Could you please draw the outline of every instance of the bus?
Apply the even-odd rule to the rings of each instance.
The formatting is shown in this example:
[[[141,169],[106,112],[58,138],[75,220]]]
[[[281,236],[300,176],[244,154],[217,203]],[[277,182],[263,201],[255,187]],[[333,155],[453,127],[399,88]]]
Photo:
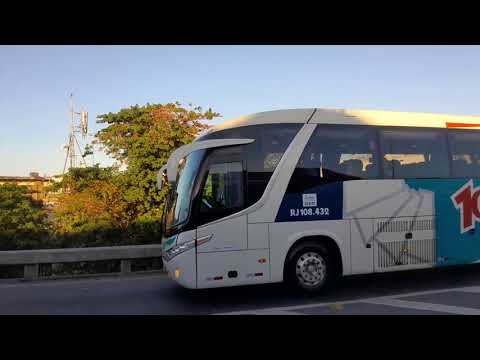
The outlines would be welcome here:
[[[480,219],[480,117],[370,110],[344,110],[312,108],[262,112],[224,122],[199,135],[194,141],[175,150],[158,174],[158,187],[168,185],[163,221],[162,257],[169,276],[184,287],[193,289],[281,282],[285,282],[300,290],[312,293],[327,288],[342,276],[428,268],[480,262],[480,231],[476,233],[476,224]]]

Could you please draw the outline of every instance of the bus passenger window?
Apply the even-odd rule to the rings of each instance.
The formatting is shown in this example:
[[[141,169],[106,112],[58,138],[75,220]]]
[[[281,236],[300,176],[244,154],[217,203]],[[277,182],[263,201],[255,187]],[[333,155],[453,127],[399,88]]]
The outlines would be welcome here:
[[[475,130],[449,130],[449,140],[452,157],[451,161],[452,165],[452,177],[480,177],[480,133]]]
[[[350,180],[378,178],[379,173],[377,144],[375,138],[375,132],[373,128],[362,126],[328,125],[319,125],[307,144],[293,174],[286,192],[301,192],[319,185],[333,182]]]
[[[383,165],[385,178],[445,178],[449,176],[448,158],[445,134],[442,130],[418,129],[394,130],[386,129],[380,131],[383,154]]]

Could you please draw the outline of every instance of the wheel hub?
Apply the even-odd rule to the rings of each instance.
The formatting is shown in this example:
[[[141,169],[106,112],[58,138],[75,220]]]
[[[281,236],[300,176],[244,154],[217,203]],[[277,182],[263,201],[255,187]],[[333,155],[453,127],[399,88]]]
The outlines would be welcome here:
[[[324,260],[322,256],[315,252],[307,252],[301,256],[297,261],[296,266],[296,273],[297,277],[302,284],[306,286],[311,287],[317,286],[322,283],[325,279],[326,271],[326,265]]]

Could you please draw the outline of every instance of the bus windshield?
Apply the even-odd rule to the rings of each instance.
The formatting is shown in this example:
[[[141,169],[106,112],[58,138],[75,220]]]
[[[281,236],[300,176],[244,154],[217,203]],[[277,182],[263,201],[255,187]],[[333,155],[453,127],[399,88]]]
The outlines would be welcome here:
[[[190,212],[191,198],[191,194],[198,170],[205,153],[205,150],[197,150],[180,160],[178,167],[177,177],[175,183],[171,184],[166,200],[166,205],[164,216],[164,221],[165,229],[168,230],[185,222],[188,218]]]

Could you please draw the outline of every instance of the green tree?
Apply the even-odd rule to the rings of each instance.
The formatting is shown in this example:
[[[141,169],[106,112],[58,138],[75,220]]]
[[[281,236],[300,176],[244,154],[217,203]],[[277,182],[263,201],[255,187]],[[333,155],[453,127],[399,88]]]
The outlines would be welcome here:
[[[127,170],[118,179],[119,186],[123,189],[125,198],[129,205],[129,211],[136,214],[137,222],[151,222],[160,219],[163,205],[164,189],[160,194],[156,186],[156,178],[157,172],[166,162],[171,152],[180,146],[191,142],[199,132],[207,128],[206,120],[210,120],[221,115],[209,109],[204,112],[201,107],[193,107],[183,108],[179,102],[166,104],[156,104],[141,106],[136,105],[118,112],[100,115],[97,122],[108,125],[96,134],[96,140],[105,148],[106,152],[127,166]]]
[[[42,207],[41,203],[34,202],[29,194],[29,190],[25,187],[14,184],[4,184],[0,186],[0,250],[10,250],[33,249],[47,247],[49,225],[47,213]]]
[[[101,168],[98,163],[94,166],[82,168],[71,168],[63,177],[61,182],[56,183],[52,186],[52,190],[56,191],[61,189],[67,192],[79,192],[86,189],[91,185],[92,181],[110,181],[118,172],[118,168],[114,166]]]
[[[157,242],[161,232],[159,221],[161,216],[165,191],[159,192],[156,185],[157,172],[166,162],[171,152],[178,147],[192,141],[198,132],[208,127],[203,121],[220,115],[210,110],[204,112],[200,107],[185,109],[176,104],[136,106],[100,116],[98,122],[108,125],[96,134],[96,140],[107,152],[126,166],[126,170],[120,172],[119,167],[101,168],[97,165],[92,167],[71,169],[64,176],[62,182],[55,185],[54,190],[62,189],[62,193],[57,196],[57,204],[54,211],[56,243],[63,247],[150,243]]]

